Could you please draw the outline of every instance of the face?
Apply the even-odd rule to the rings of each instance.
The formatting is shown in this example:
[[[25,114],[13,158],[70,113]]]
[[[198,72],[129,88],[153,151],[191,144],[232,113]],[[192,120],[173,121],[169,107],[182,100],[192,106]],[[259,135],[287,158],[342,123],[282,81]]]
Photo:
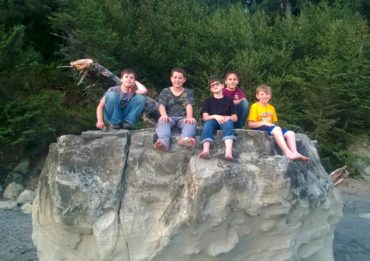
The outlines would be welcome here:
[[[256,94],[256,97],[260,103],[265,104],[267,104],[271,98],[272,96],[270,92],[260,91]]]
[[[234,90],[237,86],[239,83],[239,81],[237,75],[233,73],[232,73],[228,75],[225,80],[225,83],[228,89]]]
[[[222,83],[219,82],[219,81],[215,81],[210,84],[210,89],[212,93],[217,93],[221,92],[223,87]]]
[[[184,87],[183,86],[183,85],[186,81],[186,79],[184,75],[182,73],[178,72],[175,71],[171,76],[170,79],[173,87],[178,88]]]
[[[127,87],[131,87],[135,85],[135,75],[133,74],[123,74],[121,80],[123,84]]]

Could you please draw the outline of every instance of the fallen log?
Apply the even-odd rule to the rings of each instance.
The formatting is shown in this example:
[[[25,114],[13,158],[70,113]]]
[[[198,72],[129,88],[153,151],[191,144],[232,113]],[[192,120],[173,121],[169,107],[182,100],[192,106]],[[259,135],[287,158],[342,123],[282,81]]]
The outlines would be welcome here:
[[[121,79],[110,71],[101,65],[97,62],[91,59],[80,59],[70,63],[71,67],[79,72],[80,76],[79,81],[77,85],[79,85],[87,78],[100,84],[106,89],[121,84]],[[153,126],[155,125],[160,115],[159,114],[158,109],[159,105],[157,101],[152,98],[147,96],[146,102],[143,113],[142,120],[147,124]]]
[[[336,186],[342,182],[349,174],[349,172],[346,165],[342,167],[335,170],[329,174],[330,177],[335,186]]]

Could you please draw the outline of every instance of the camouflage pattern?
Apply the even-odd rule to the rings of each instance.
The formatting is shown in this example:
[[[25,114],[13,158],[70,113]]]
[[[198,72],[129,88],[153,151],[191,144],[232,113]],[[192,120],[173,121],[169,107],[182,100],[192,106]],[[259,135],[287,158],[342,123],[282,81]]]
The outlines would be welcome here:
[[[181,117],[186,116],[186,105],[189,104],[193,104],[194,100],[194,95],[192,90],[185,88],[184,87],[184,92],[179,96],[175,96],[172,92],[170,88],[166,88],[161,91],[159,99],[159,103],[164,105],[166,109],[167,115],[170,117]]]

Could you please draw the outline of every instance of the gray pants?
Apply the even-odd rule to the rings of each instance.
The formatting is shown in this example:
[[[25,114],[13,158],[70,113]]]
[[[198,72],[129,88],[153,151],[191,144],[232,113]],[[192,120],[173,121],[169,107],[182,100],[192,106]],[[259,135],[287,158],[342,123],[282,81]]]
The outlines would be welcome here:
[[[169,147],[171,135],[171,130],[176,127],[177,127],[181,129],[181,138],[192,137],[194,137],[196,133],[196,124],[191,124],[185,123],[185,118],[183,117],[169,117],[170,121],[165,123],[159,120],[158,119],[157,125],[155,130],[157,134],[159,140],[160,140]]]

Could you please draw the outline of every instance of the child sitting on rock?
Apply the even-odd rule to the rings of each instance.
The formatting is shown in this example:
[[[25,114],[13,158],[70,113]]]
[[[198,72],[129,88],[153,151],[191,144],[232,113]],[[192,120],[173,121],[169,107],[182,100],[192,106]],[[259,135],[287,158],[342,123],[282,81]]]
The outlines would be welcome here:
[[[292,131],[284,129],[276,125],[278,119],[276,114],[275,109],[272,105],[268,103],[272,96],[272,92],[270,87],[266,85],[259,85],[256,90],[256,97],[258,101],[251,106],[248,118],[248,124],[249,128],[256,130],[267,131],[269,135],[273,136],[276,143],[280,148],[285,156],[289,159],[294,160],[300,160],[305,161],[309,160],[309,158],[298,153],[296,146],[296,142],[295,133]]]
[[[205,159],[209,159],[211,157],[209,152],[211,144],[213,141],[213,134],[215,130],[220,129],[222,130],[223,140],[225,143],[225,160],[233,160],[232,151],[233,141],[235,140],[234,129],[234,124],[237,120],[236,109],[233,101],[229,98],[223,95],[222,91],[223,87],[221,80],[218,77],[214,76],[208,79],[208,83],[212,96],[208,97],[203,103],[202,114],[202,118],[204,122],[204,126],[201,135],[200,142],[202,145],[202,150],[198,157]]]
[[[228,97],[232,99],[236,107],[237,115],[238,119],[236,123],[234,125],[235,128],[244,128],[248,114],[249,110],[249,104],[247,100],[243,90],[242,89],[238,87],[239,81],[238,74],[234,71],[230,71],[226,73],[225,78],[225,88],[223,88],[223,95]]]
[[[181,128],[181,137],[177,144],[187,147],[194,147],[196,141],[194,137],[196,133],[196,121],[193,117],[193,107],[194,95],[192,90],[182,87],[186,81],[186,72],[181,68],[174,68],[171,72],[170,81],[171,79],[172,86],[164,89],[161,91],[159,99],[159,110],[160,116],[155,130],[158,138],[154,145],[155,149],[166,153],[169,149],[171,134],[171,130],[176,127]]]

